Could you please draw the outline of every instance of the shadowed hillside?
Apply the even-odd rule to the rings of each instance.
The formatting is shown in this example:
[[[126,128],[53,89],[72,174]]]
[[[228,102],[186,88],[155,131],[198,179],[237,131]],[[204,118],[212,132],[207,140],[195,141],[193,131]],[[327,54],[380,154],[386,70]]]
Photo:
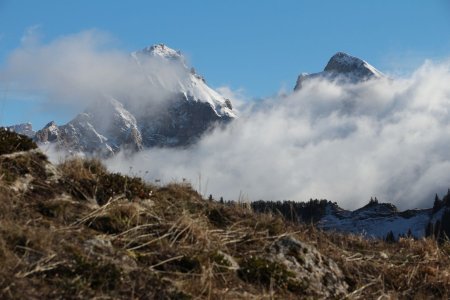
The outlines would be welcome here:
[[[1,129],[0,134],[0,285],[0,299],[85,299],[90,298],[113,299],[281,299],[325,298],[375,299],[381,296],[396,298],[447,298],[450,293],[450,247],[447,242],[440,245],[432,239],[418,240],[404,239],[392,244],[377,240],[366,240],[357,236],[321,232],[313,227],[291,223],[274,214],[253,212],[250,205],[240,204],[227,205],[203,198],[188,184],[170,184],[162,187],[146,184],[141,179],[110,173],[98,161],[75,159],[66,161],[57,166],[51,164],[31,141]]]

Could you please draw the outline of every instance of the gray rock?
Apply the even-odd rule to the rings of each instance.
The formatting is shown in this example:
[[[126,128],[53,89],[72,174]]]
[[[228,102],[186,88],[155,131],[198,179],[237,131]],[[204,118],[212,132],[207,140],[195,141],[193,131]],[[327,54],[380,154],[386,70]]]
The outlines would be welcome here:
[[[324,256],[314,247],[289,236],[285,236],[273,244],[270,249],[270,259],[285,266],[288,271],[295,277],[295,281],[303,284],[305,294],[309,294],[316,298],[336,299],[343,298],[348,294],[348,286],[344,279],[344,275],[335,262]]]

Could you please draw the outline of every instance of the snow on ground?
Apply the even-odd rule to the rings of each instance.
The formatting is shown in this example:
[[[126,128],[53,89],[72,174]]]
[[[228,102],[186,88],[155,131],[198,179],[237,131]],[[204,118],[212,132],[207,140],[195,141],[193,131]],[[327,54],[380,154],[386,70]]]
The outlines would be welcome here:
[[[415,238],[422,238],[425,234],[425,229],[431,217],[431,209],[417,210],[411,210],[406,213],[390,212],[392,213],[376,211],[381,205],[377,205],[372,208],[362,209],[352,212],[346,211],[342,211],[336,214],[329,206],[325,215],[320,221],[318,225],[321,229],[332,230],[357,234],[361,234],[367,237],[378,238],[385,238],[388,232],[392,231],[397,239],[398,235],[406,235],[410,229],[412,234]]]

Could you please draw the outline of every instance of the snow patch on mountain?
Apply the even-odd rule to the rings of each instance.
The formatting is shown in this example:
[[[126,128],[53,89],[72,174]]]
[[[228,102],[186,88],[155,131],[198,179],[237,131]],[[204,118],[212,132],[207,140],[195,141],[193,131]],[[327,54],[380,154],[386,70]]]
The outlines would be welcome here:
[[[317,224],[320,229],[351,233],[361,235],[370,238],[384,238],[391,230],[396,238],[400,235],[407,235],[409,231],[415,238],[421,238],[425,236],[425,229],[433,215],[431,209],[420,209],[408,210],[400,213],[393,204],[385,203],[372,202],[364,207],[354,211],[348,211],[340,209],[337,205],[330,203],[327,206],[324,215]]]

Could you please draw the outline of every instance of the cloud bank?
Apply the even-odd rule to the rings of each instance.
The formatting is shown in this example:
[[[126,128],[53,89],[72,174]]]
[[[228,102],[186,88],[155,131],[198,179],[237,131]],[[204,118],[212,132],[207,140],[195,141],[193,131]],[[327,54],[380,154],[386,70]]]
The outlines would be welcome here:
[[[198,144],[188,149],[150,149],[131,156],[124,152],[105,162],[111,170],[143,176],[150,181],[157,179],[167,182],[186,178],[205,195],[213,194],[214,198],[259,200],[289,200],[303,201],[313,198],[325,198],[351,209],[364,205],[371,196],[394,203],[401,208],[431,207],[434,193],[444,194],[450,186],[450,62],[436,63],[426,62],[409,77],[371,81],[358,84],[338,84],[317,79],[308,81],[301,90],[286,96],[282,95],[261,101],[242,101],[242,90],[236,97],[241,117],[224,129],[217,129],[202,138]],[[160,88],[142,74],[135,64],[130,64],[128,54],[108,48],[107,37],[96,32],[85,32],[44,44],[27,45],[15,51],[10,57],[7,69],[2,72],[3,77],[31,92],[45,93],[51,101],[84,106],[104,94],[110,94],[123,101],[138,105],[144,101],[164,101]],[[144,66],[167,84],[176,84],[172,79],[179,75],[176,68],[150,61]],[[233,99],[233,91],[225,87],[219,90]]]
[[[242,109],[240,118],[224,130],[219,128],[201,140],[199,144],[189,149],[180,150],[168,149],[151,149],[128,158],[125,153],[108,161],[109,168],[124,172],[146,173],[147,180],[159,179],[166,181],[188,178],[202,193],[230,199],[242,198],[252,200],[262,199],[271,200],[289,199],[303,201],[313,198],[324,198],[338,202],[341,206],[353,209],[365,204],[371,196],[394,203],[401,208],[430,207],[435,193],[444,194],[450,186],[450,154],[448,150],[450,139],[450,63],[435,64],[427,62],[408,78],[392,80],[388,79],[372,81],[358,84],[340,85],[321,80],[309,81],[302,90],[287,96],[267,100],[261,103],[251,103],[249,110]]]

